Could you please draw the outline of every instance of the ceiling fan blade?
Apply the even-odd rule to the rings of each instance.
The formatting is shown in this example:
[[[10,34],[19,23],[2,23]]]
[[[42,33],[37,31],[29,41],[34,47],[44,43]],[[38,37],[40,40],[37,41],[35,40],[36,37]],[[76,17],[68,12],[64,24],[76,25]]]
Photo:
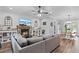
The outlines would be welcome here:
[[[37,14],[41,14],[52,15],[52,12],[51,12],[47,10],[45,10],[43,6],[36,6],[34,10],[31,11],[35,14],[36,13]]]

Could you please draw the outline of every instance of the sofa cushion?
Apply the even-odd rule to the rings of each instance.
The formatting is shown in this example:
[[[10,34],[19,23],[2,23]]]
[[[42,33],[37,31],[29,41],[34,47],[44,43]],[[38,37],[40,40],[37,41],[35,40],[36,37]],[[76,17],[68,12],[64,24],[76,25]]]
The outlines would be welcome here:
[[[43,40],[43,37],[33,37],[31,38],[27,38],[28,43],[31,44],[38,42]]]
[[[27,42],[26,38],[24,38],[19,34],[15,34],[14,37],[17,41],[20,46],[23,47],[28,45],[28,40]]]
[[[41,36],[45,39],[47,39],[53,36],[51,35],[48,34]]]

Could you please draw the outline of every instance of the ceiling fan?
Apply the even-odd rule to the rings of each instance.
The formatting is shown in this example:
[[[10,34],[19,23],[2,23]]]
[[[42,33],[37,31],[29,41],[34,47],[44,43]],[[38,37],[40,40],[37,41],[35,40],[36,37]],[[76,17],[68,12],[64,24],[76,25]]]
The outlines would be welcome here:
[[[43,14],[47,15],[51,13],[47,10],[43,8],[46,8],[43,6],[37,6],[33,8],[35,9],[31,11],[36,14],[36,13],[39,14]]]

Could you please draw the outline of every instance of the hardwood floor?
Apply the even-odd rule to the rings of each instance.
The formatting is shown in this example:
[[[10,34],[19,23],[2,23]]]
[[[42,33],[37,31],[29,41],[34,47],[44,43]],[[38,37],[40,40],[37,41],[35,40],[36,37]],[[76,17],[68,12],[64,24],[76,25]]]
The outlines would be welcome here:
[[[0,48],[0,53],[11,53],[12,52],[11,47],[11,42],[6,42],[8,43],[4,43],[2,48]]]
[[[79,39],[67,39],[61,38],[60,41],[60,46],[53,52],[56,53],[79,53]]]
[[[52,53],[79,53],[79,38],[70,39],[66,39],[62,36],[60,36],[60,46],[53,51]],[[0,53],[12,53],[12,50],[8,48],[6,49],[0,49]],[[9,44],[9,46],[10,46],[10,45]],[[7,46],[6,45],[6,47],[7,47]]]

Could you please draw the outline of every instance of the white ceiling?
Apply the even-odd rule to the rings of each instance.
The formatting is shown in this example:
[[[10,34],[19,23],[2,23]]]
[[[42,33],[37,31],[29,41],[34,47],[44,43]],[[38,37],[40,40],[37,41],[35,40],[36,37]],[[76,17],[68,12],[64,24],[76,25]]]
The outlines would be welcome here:
[[[50,11],[53,12],[52,16],[58,19],[64,19],[62,18],[67,19],[68,18],[68,14],[70,14],[70,17],[74,19],[78,19],[79,17],[79,6],[44,6],[47,11],[48,9],[49,13]],[[18,14],[29,16],[27,15],[32,16],[33,16],[32,11],[32,9],[33,11],[35,6],[0,6],[0,12],[8,12]],[[14,8],[12,10],[8,9],[10,8]]]
[[[22,13],[26,14],[24,13],[28,14],[26,13],[34,8],[32,6],[28,7],[30,6],[0,6],[0,11],[3,12],[9,12],[19,14],[24,14]],[[10,8],[13,8],[11,11]]]

